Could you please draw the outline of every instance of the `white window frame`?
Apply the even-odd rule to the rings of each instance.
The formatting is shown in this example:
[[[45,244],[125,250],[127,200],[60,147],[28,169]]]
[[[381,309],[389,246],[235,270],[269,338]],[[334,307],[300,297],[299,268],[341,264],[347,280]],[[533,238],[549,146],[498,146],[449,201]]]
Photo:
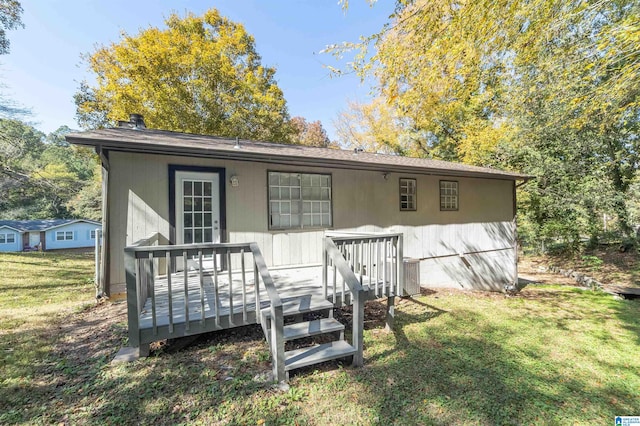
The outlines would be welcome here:
[[[9,233],[0,233],[0,244],[14,244],[15,242],[15,233],[11,232]]]
[[[400,211],[417,211],[417,180],[414,178],[399,178],[399,199],[400,203],[399,205]]]
[[[459,185],[458,181],[444,180],[440,180],[439,188],[440,200],[440,211],[459,211]]]
[[[96,230],[94,229],[95,230],[90,230],[90,239],[95,240],[96,236]]]
[[[56,241],[70,241],[74,240],[74,232],[72,231],[56,231]]]
[[[332,211],[332,174],[290,172],[268,171],[267,175],[268,183],[267,187],[268,195],[268,225],[270,230],[305,229],[322,229],[332,227],[333,216]]]

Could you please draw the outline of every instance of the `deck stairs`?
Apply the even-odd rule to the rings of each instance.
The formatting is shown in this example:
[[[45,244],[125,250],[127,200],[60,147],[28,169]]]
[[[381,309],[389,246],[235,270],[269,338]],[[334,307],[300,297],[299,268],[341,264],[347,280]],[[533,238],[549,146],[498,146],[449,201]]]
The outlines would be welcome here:
[[[345,326],[333,317],[334,304],[321,297],[307,294],[290,298],[283,299],[283,312],[285,319],[285,324],[283,332],[283,338],[285,342],[289,342],[313,336],[326,335],[331,335],[334,339],[327,343],[318,344],[293,350],[285,351],[285,369],[288,378],[289,371],[300,368],[354,355],[357,350],[343,338]],[[261,310],[261,323],[271,349],[270,314],[269,308]],[[304,316],[317,318],[304,321]],[[275,352],[271,350],[273,357]]]

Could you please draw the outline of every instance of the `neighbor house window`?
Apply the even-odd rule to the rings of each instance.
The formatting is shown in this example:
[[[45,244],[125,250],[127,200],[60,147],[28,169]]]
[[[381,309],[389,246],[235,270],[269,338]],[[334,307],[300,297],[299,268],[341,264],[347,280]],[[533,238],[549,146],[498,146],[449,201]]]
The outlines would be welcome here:
[[[458,181],[440,181],[440,210],[445,211],[453,211],[458,210]]]
[[[15,243],[15,234],[13,233],[0,233],[0,244],[8,244]]]
[[[268,172],[269,186],[269,228],[274,229],[283,229],[332,227],[331,202],[331,175],[322,174]]]
[[[416,180],[407,178],[400,178],[400,211],[415,211],[417,206],[416,195]]]
[[[59,241],[72,240],[74,239],[74,235],[73,231],[57,231],[56,234],[56,240]]]
[[[90,239],[95,239],[96,237],[96,230],[91,230],[90,233]]]

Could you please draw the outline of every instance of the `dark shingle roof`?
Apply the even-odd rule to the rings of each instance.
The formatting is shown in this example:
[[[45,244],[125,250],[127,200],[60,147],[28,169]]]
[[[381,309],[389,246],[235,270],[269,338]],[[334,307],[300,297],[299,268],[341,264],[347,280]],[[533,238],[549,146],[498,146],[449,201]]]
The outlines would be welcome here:
[[[66,135],[66,140],[74,144],[94,146],[106,150],[206,157],[255,161],[284,164],[309,165],[364,170],[370,170],[406,173],[408,172],[454,176],[464,176],[516,180],[528,180],[530,176],[489,168],[479,167],[457,163],[428,159],[361,152],[346,150],[242,140],[237,144],[235,139],[147,129],[143,130],[119,128],[110,128],[70,134]]]
[[[101,225],[97,222],[81,219],[45,219],[43,220],[0,220],[0,227],[7,226],[22,232],[27,231],[45,231],[49,229],[76,222],[86,222],[96,224],[97,226]]]

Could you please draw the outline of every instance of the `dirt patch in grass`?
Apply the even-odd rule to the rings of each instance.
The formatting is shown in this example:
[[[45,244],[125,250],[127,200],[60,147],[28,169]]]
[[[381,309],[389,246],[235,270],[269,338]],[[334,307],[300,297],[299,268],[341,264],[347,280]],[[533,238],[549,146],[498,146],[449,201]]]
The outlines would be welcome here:
[[[78,365],[86,364],[92,359],[105,359],[110,360],[125,342],[127,333],[126,322],[127,308],[125,302],[110,303],[104,302],[87,308],[75,315],[70,316],[50,330],[52,337],[60,336],[53,350],[57,356],[65,358],[68,362]]]
[[[571,255],[562,255],[526,256],[521,257],[518,264],[519,276],[530,282],[545,284],[577,285],[574,279],[555,273],[550,273],[547,268],[552,264],[563,269],[576,271],[600,281],[605,289],[613,287],[640,287],[640,256],[634,251],[621,253],[615,246],[604,246],[587,252]]]
[[[520,259],[518,263],[518,274],[519,278],[531,282],[529,283],[545,284],[576,285],[576,281],[571,278],[563,276],[559,274],[549,272],[548,269],[551,259],[541,256],[538,257],[528,256]]]

